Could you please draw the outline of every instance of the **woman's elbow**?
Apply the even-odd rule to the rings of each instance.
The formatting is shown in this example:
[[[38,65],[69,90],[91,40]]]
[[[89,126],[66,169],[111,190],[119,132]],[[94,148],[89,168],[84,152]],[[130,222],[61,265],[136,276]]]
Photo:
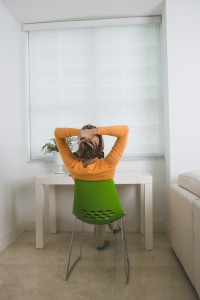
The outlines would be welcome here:
[[[55,127],[54,134],[55,137],[58,136],[58,130],[60,129],[56,128]]]
[[[128,135],[129,132],[129,128],[128,125],[125,125],[125,131]]]

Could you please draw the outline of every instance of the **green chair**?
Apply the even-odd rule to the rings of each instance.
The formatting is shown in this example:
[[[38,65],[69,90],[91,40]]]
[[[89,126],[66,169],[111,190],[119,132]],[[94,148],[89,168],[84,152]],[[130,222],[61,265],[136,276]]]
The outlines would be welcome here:
[[[123,217],[127,214],[123,210],[121,206],[113,179],[102,181],[91,181],[75,180],[74,195],[73,213],[75,216],[72,233],[70,247],[67,270],[66,276],[66,280],[68,280],[72,270],[75,266],[82,256],[83,235],[84,227],[84,223],[87,223],[95,225],[104,224],[108,224],[113,222],[117,220],[121,220],[121,231],[122,237],[124,258],[125,274],[125,282],[128,283],[129,279],[130,272],[130,268],[125,236],[123,222]],[[70,267],[71,255],[72,251],[74,234],[76,222],[78,218],[82,223],[80,255]]]

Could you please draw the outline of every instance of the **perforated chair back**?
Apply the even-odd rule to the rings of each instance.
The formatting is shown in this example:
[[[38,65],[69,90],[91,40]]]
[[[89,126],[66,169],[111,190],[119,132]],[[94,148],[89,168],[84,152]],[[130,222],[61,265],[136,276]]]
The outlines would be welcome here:
[[[111,223],[121,218],[127,214],[122,208],[120,202],[113,179],[103,181],[90,181],[76,180],[74,190],[74,197],[73,214],[80,220],[86,223],[93,224],[106,224]]]

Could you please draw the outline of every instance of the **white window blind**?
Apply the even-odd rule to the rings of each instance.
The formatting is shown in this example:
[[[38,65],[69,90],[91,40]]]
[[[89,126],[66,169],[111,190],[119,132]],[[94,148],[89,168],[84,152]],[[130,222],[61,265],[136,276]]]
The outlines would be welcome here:
[[[51,139],[56,127],[80,127],[89,123],[99,126],[128,124],[130,131],[128,143],[123,157],[130,158],[145,156],[163,156],[162,103],[161,95],[160,58],[159,24],[137,25],[84,28],[78,28],[58,30],[34,31],[29,32],[29,63],[30,85],[30,159],[38,159],[45,158],[41,152],[41,147]],[[114,141],[112,137],[105,137],[105,154],[109,151]]]

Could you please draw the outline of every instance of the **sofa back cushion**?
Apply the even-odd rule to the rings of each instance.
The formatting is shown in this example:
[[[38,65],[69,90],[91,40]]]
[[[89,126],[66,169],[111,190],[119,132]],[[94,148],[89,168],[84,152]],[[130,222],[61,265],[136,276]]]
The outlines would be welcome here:
[[[194,172],[189,172],[183,173],[178,176],[178,185],[191,192],[200,197],[200,171],[192,171]]]

